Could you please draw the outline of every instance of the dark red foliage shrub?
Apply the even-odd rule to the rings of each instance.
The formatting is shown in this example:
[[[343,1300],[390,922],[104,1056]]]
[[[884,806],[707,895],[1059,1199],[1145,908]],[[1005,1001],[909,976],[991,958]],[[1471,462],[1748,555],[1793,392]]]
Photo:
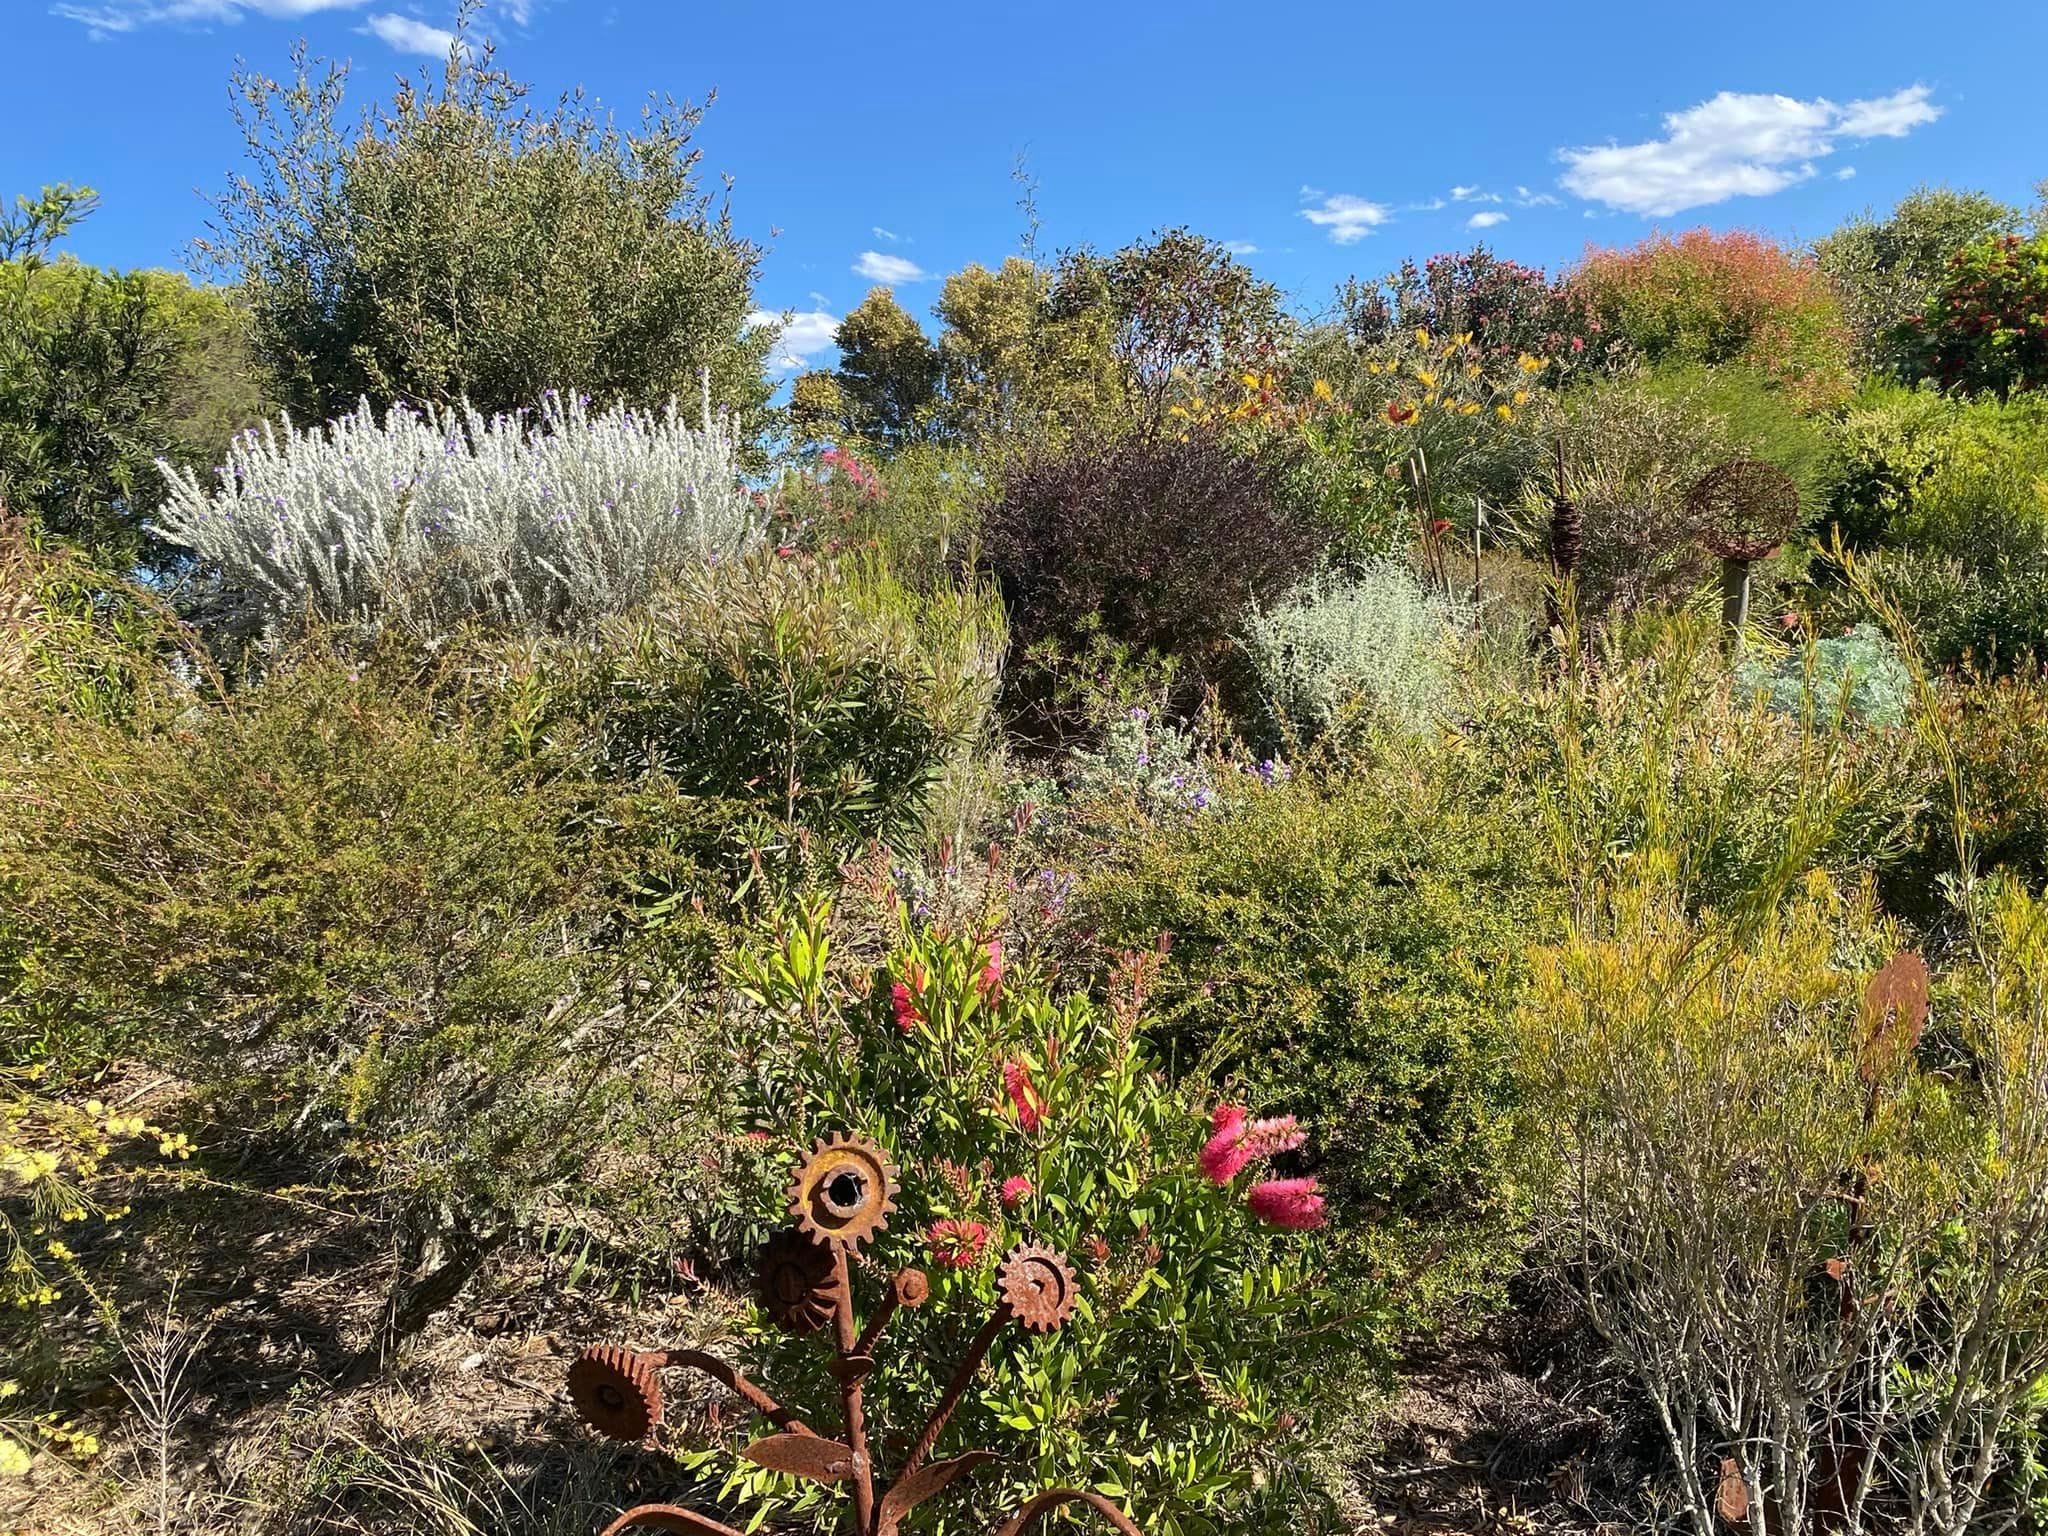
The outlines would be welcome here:
[[[983,528],[984,550],[1021,646],[1049,640],[1077,646],[1098,632],[1117,642],[1178,657],[1200,672],[1226,652],[1248,601],[1269,599],[1309,570],[1328,542],[1329,533],[1307,513],[1289,508],[1275,492],[1283,471],[1269,458],[1255,459],[1209,433],[1198,431],[1185,438],[1148,434],[1076,444],[1030,457],[1007,475]]]
[[[1424,328],[1445,337],[1469,333],[1486,356],[1511,361],[1525,354],[1547,359],[1579,356],[1600,346],[1602,331],[1573,288],[1549,281],[1543,269],[1496,256],[1482,245],[1469,251],[1432,255],[1420,268],[1410,259],[1388,280],[1394,294],[1396,323],[1404,329]]]

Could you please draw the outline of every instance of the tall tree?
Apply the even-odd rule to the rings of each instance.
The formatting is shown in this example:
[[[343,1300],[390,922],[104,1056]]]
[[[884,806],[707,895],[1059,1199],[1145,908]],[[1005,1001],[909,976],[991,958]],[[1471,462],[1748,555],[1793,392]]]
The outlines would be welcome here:
[[[529,104],[527,88],[493,66],[489,49],[457,36],[439,82],[402,83],[389,106],[374,105],[352,131],[340,119],[347,69],[312,59],[300,44],[289,85],[243,69],[234,79],[251,168],[220,197],[200,254],[237,278],[248,295],[258,345],[293,410],[317,416],[372,402],[467,400],[490,412],[529,405],[552,386],[648,404],[697,395],[699,368],[709,369],[714,400],[758,424],[771,391],[764,369],[774,329],[748,324],[760,251],[733,233],[728,210],[699,188],[698,106],[664,99],[649,103],[637,132],[624,132],[573,93],[543,112]]]
[[[938,352],[916,320],[897,303],[889,287],[878,286],[840,322],[835,338],[842,359],[836,377],[848,432],[888,452],[929,438],[936,423],[942,368]]]

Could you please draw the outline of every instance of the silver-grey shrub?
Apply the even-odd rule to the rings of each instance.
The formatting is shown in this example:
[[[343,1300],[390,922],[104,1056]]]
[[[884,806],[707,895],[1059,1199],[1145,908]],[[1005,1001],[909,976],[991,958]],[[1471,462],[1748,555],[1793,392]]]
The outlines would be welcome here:
[[[1348,706],[1362,702],[1384,717],[1418,730],[1442,712],[1454,688],[1456,655],[1472,618],[1465,605],[1429,592],[1402,561],[1390,558],[1371,563],[1355,576],[1324,576],[1299,587],[1268,609],[1254,609],[1248,618],[1243,642],[1268,724],[1276,733],[1291,732],[1309,741],[1326,732]]]
[[[674,405],[658,412],[619,406],[593,415],[582,400],[549,393],[536,411],[488,417],[468,407],[419,410],[394,405],[379,423],[368,405],[315,429],[269,424],[238,436],[212,484],[165,464],[170,494],[154,520],[163,538],[190,549],[219,586],[220,617],[234,628],[271,632],[310,615],[370,632],[392,629],[432,638],[470,620],[521,630],[573,630],[640,603],[665,574],[742,552],[760,540],[763,521],[739,479],[733,439],[719,426],[688,427]]]

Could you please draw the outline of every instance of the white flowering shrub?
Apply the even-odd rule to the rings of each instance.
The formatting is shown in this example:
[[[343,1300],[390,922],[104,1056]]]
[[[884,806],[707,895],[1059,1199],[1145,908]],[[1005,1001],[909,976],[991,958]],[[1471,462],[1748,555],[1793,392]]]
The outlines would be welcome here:
[[[1456,656],[1472,617],[1465,605],[1429,592],[1402,562],[1390,558],[1370,565],[1354,577],[1325,577],[1302,586],[1270,608],[1251,612],[1243,641],[1267,724],[1276,734],[1291,730],[1307,741],[1326,732],[1348,704],[1362,700],[1384,716],[1418,729],[1440,713],[1453,685]]]
[[[584,400],[548,393],[538,411],[487,417],[468,407],[418,411],[397,404],[378,422],[368,404],[319,428],[267,425],[239,435],[210,487],[197,476],[163,464],[171,494],[154,519],[161,536],[190,550],[218,576],[229,622],[268,629],[310,614],[373,631],[390,627],[432,636],[471,619],[523,630],[576,628],[639,603],[666,572],[742,552],[760,539],[762,520],[739,481],[732,438],[719,428],[692,429],[672,406],[655,412],[620,406],[593,415]]]

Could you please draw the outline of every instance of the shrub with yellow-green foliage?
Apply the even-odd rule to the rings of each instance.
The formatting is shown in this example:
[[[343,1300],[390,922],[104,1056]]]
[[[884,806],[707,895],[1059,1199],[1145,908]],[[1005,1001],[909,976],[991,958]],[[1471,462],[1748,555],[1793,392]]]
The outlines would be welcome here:
[[[2048,1387],[2048,939],[2048,908],[2014,884],[1988,888],[1971,912],[1970,941],[1928,1012],[1910,979],[1880,990],[1872,974],[1904,941],[1868,901],[1813,875],[1788,904],[1739,917],[1692,915],[1670,883],[1651,874],[1603,889],[1563,945],[1539,957],[1521,1027],[1525,1077],[1539,1142],[1559,1160],[1553,1252],[1608,1347],[1648,1396],[1669,1445],[1666,1474],[1689,1529],[1708,1536],[1720,1520],[1749,1531],[1911,1531],[1959,1536],[2013,1519],[2037,1476],[2024,1437]]]

